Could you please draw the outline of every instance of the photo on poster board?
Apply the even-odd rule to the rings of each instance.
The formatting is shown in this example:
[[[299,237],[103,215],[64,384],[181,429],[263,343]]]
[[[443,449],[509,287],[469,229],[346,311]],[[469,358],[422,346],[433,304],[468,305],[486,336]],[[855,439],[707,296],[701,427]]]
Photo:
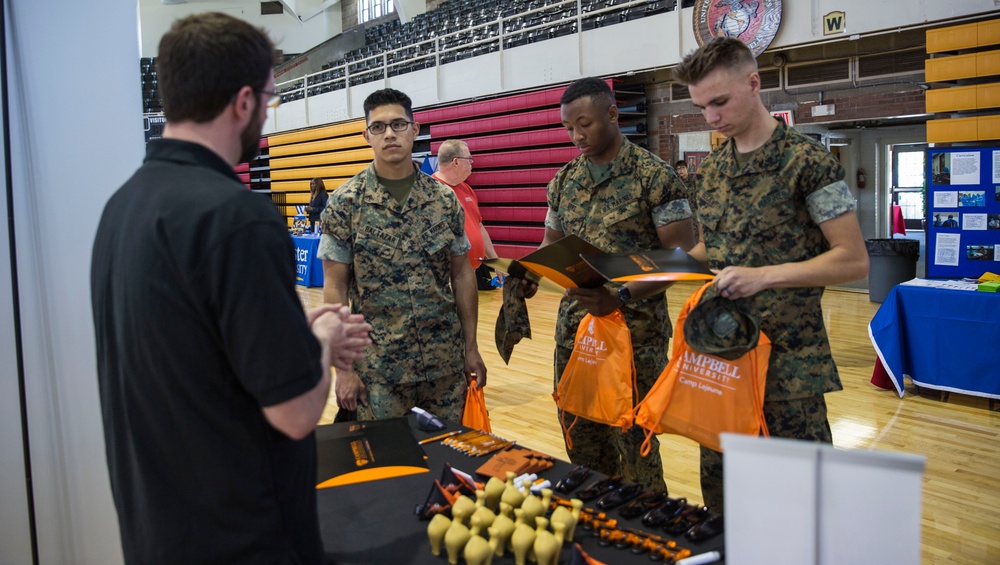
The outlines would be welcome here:
[[[931,224],[932,227],[941,228],[959,228],[958,213],[942,213],[936,212],[933,216]]]
[[[989,214],[987,221],[987,230],[1000,230],[1000,214]]]
[[[966,248],[966,258],[971,261],[991,261],[995,260],[994,246],[990,245],[968,245]]]
[[[949,153],[942,152],[935,155],[931,162],[931,183],[935,185],[950,185],[950,159],[951,157]]]
[[[985,207],[985,191],[959,191],[958,195],[959,205],[961,207]]]

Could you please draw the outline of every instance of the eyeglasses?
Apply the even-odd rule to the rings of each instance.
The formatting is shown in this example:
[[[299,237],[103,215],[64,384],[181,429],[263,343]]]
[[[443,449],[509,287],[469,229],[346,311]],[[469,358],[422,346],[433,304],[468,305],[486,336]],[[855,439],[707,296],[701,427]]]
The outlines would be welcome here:
[[[388,126],[395,132],[402,132],[407,130],[414,122],[401,119],[395,119],[388,124],[381,122],[374,122],[367,126],[367,130],[373,135],[379,135],[384,134]]]
[[[274,92],[260,89],[256,89],[255,92],[259,94],[263,94],[268,96],[266,106],[272,108],[277,108],[281,104],[282,100],[282,96]]]
[[[469,157],[455,157],[455,159],[467,160],[471,166],[472,163],[473,165],[474,160],[471,156]]]

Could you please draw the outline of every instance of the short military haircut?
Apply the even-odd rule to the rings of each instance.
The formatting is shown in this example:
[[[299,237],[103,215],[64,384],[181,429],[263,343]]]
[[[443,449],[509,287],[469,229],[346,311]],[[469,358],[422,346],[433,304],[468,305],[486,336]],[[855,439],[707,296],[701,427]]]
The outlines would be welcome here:
[[[274,45],[264,30],[255,27],[244,21],[222,13],[210,12],[193,15],[177,20],[160,40],[156,62],[157,74],[163,110],[168,122],[190,121],[200,123],[211,121],[231,102],[242,87],[249,86],[257,92],[264,88],[275,64]]]
[[[705,44],[683,58],[680,64],[674,68],[672,73],[674,80],[686,85],[696,84],[717,68],[722,68],[730,70],[746,68],[755,72],[757,68],[757,63],[753,53],[745,43],[738,39],[726,37],[719,37]]]
[[[682,167],[687,168],[687,164],[685,160],[679,160],[675,163],[674,167],[677,168]]]
[[[443,142],[438,151],[438,159],[439,165],[452,162],[455,158],[464,156],[463,154],[467,144],[462,141],[454,139],[450,139]]]
[[[389,88],[372,92],[365,100],[363,106],[366,122],[369,118],[371,111],[379,107],[389,105],[398,105],[402,106],[408,119],[413,121],[412,104],[411,100],[404,92]]]
[[[590,97],[594,100],[603,99],[610,105],[614,105],[615,99],[612,91],[609,85],[603,80],[592,77],[586,77],[578,80],[570,84],[561,96],[560,105],[570,104],[578,99],[585,97]]]

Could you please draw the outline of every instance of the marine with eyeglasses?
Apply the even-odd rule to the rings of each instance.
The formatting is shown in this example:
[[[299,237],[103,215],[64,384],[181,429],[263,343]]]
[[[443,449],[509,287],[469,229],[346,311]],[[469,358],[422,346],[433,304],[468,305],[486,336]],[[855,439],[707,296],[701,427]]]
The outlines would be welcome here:
[[[452,189],[416,169],[411,158],[412,145],[420,127],[412,118],[411,101],[404,93],[388,88],[372,93],[365,102],[367,126],[364,135],[375,154],[373,164],[334,191],[321,218],[322,234],[318,256],[324,261],[324,302],[350,302],[354,313],[361,313],[372,326],[370,333],[373,343],[352,371],[337,370],[335,389],[339,408],[358,411],[358,419],[381,419],[404,416],[414,405],[447,420],[461,421],[468,382],[475,378],[484,387],[487,373],[476,342],[478,295],[474,273],[466,256],[471,246],[465,234],[464,211]]]

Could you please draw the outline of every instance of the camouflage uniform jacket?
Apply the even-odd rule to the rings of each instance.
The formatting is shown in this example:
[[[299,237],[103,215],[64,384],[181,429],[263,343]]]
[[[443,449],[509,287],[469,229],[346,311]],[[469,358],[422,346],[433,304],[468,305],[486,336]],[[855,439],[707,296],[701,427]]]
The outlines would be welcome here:
[[[648,151],[626,140],[611,165],[608,178],[596,186],[591,178],[586,155],[579,155],[561,169],[547,187],[548,212],[545,223],[547,227],[568,235],[575,234],[606,252],[615,253],[662,248],[656,229],[672,222],[688,218],[692,215],[686,197],[686,189],[676,172],[665,162]],[[672,332],[665,296],[658,293],[649,297],[631,302],[624,311],[634,347],[665,346]],[[572,349],[578,325],[587,312],[578,302],[564,297],[560,302],[556,331],[556,344]]]
[[[470,247],[464,231],[464,212],[452,189],[419,171],[406,201],[400,204],[378,183],[373,164],[334,191],[322,216],[321,258],[352,264],[349,292],[353,312],[362,313],[372,326],[370,333],[373,343],[355,368],[362,381],[398,384],[428,381],[462,372],[464,367],[464,339],[451,284],[451,256],[466,254]]]
[[[734,155],[735,142],[730,139],[706,157],[700,168],[698,213],[711,269],[721,269],[729,265],[755,267],[808,260],[828,250],[829,246],[818,225],[854,209],[855,203],[844,180],[845,170],[821,144],[780,123],[770,138],[740,170]],[[842,388],[830,350],[821,310],[822,287],[767,289],[746,300],[746,306],[760,317],[762,329],[772,342],[765,396],[767,400],[786,400],[819,395]]]

